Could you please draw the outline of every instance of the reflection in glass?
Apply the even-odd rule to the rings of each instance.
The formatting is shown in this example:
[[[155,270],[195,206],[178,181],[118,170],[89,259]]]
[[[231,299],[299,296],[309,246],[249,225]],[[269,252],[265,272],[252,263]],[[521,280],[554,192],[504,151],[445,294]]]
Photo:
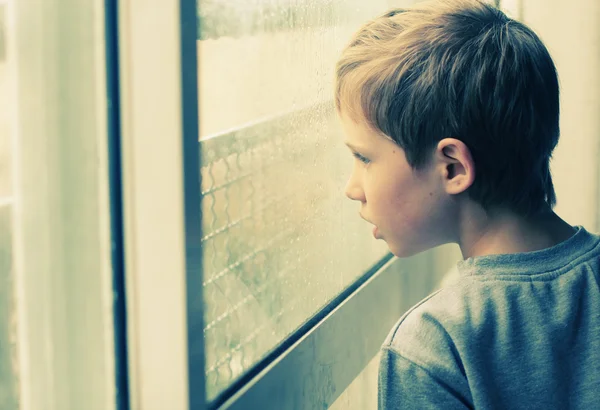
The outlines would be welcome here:
[[[343,138],[333,107],[333,71],[337,57],[353,31],[368,18],[383,12],[389,3],[384,0],[369,2],[359,0],[265,1],[199,0],[199,80],[203,234],[206,365],[208,398],[212,399],[388,252],[385,244],[372,239],[369,226],[358,217],[358,206],[344,197],[343,188],[352,164],[351,155],[343,145]]]

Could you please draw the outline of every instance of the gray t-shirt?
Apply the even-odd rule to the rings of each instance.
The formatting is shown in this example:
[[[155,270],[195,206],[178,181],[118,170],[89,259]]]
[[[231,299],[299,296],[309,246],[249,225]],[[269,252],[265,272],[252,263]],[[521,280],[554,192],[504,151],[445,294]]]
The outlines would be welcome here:
[[[435,292],[407,312],[393,328],[383,345],[379,374],[379,409],[600,409],[600,237],[578,226],[575,235],[556,246],[536,252],[470,258],[457,264],[461,278],[451,286]]]

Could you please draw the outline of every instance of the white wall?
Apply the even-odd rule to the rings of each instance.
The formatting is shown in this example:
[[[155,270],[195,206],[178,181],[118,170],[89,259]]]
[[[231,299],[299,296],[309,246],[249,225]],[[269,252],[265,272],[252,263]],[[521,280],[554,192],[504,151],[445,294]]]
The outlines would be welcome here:
[[[596,0],[580,0],[573,2],[554,0],[523,0],[523,21],[536,31],[548,47],[557,67],[561,84],[561,138],[554,155],[552,170],[558,200],[556,210],[570,224],[581,224],[590,230],[599,231],[598,202],[599,172],[598,159],[600,143],[600,3]]]

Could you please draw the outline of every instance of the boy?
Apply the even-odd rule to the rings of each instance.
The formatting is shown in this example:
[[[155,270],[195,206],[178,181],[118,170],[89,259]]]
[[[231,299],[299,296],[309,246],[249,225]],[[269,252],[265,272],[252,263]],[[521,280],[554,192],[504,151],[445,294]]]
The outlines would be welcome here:
[[[451,241],[460,246],[464,259],[457,265],[462,278],[453,285],[434,293],[407,312],[392,329],[382,348],[379,383],[379,407],[383,409],[600,409],[600,296],[599,271],[600,237],[566,223],[551,210],[556,200],[548,163],[559,136],[559,90],[556,69],[544,44],[529,28],[486,3],[476,0],[420,3],[408,10],[393,10],[365,25],[346,47],[336,68],[335,102],[349,146],[356,159],[345,194],[360,203],[360,216],[374,225],[373,236],[385,240],[393,253],[402,258]]]

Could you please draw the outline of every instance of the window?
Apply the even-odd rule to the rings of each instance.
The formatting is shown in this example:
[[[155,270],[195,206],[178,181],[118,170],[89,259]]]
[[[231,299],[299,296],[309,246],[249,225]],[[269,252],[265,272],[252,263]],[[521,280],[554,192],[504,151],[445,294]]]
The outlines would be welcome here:
[[[387,1],[283,1],[246,2],[203,0],[199,3],[200,27],[198,44],[203,238],[206,368],[207,398],[212,399],[385,255],[388,247],[372,240],[368,225],[358,218],[358,207],[343,196],[343,188],[351,166],[351,156],[345,147],[334,110],[332,97],[334,65],[342,47],[365,18],[383,12],[387,7]]]
[[[459,256],[446,248],[401,261],[391,257],[384,243],[372,240],[369,226],[357,217],[357,205],[344,198],[343,189],[353,159],[345,147],[331,99],[333,67],[340,50],[360,23],[392,6],[406,6],[413,0],[203,0],[55,1],[31,2],[0,0],[0,380],[0,407],[12,410],[85,408],[91,402],[107,410],[147,409],[262,408],[328,408],[368,364],[373,392],[374,356],[393,323],[411,306],[432,291]],[[597,83],[599,62],[593,48],[600,14],[577,8],[554,10],[533,1],[502,0],[501,6],[545,30],[548,44],[560,51],[556,60],[563,84],[563,139],[554,166],[560,205],[574,217],[566,220],[592,226],[597,220],[597,191],[580,187],[597,186],[597,96],[588,92]],[[369,403],[344,397],[338,408],[348,403]],[[558,20],[570,30],[553,30]],[[560,156],[586,160],[561,162]]]

